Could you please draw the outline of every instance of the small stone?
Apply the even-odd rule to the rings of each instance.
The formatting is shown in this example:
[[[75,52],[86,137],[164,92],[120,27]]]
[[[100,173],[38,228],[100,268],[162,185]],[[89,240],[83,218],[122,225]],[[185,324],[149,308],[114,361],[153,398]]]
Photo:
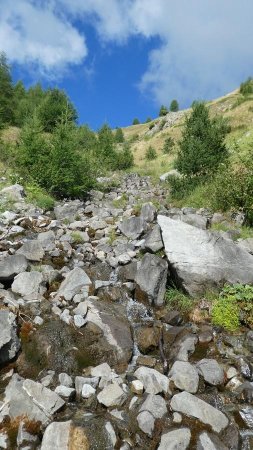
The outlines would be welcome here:
[[[224,383],[224,372],[222,368],[215,359],[203,359],[197,363],[196,367],[200,375],[202,375],[205,381],[209,384],[216,386],[216,385],[220,385]]]
[[[143,383],[145,389],[147,393],[153,394],[157,394],[161,392],[165,393],[169,392],[169,379],[164,375],[154,369],[153,369],[146,367],[140,367],[135,371],[134,376]]]
[[[60,373],[58,379],[59,377],[59,381],[61,385],[68,387],[73,387],[73,381],[71,377],[66,373]]]
[[[89,398],[96,393],[96,391],[92,386],[88,384],[84,384],[82,387],[82,394],[81,392],[82,398],[87,399]]]
[[[238,372],[236,368],[232,366],[228,368],[226,372],[226,376],[228,380],[232,379],[232,378],[237,376],[238,374]]]
[[[187,428],[179,428],[181,429],[174,430],[162,435],[160,443],[158,450],[185,450],[189,448],[190,441],[191,437],[191,433],[189,429]]]
[[[199,380],[199,376],[197,371],[194,366],[187,362],[180,361],[176,361],[173,365],[168,375],[174,383],[176,387],[183,391],[186,391],[192,393],[196,393],[198,389]]]
[[[83,316],[81,315],[74,315],[74,323],[77,328],[81,328],[82,327],[87,323],[87,319],[83,318]]]
[[[97,397],[98,401],[107,407],[122,405],[124,402],[126,397],[124,392],[118,384],[112,383],[112,384],[106,387],[99,393]]]
[[[131,392],[135,394],[140,395],[143,393],[144,387],[142,382],[138,380],[134,380],[133,382],[132,380],[131,387]]]
[[[137,420],[139,427],[144,433],[149,435],[151,438],[154,428],[155,420],[152,414],[147,411],[143,411],[137,416]]]
[[[174,412],[173,415],[173,423],[180,424],[182,421],[182,415],[176,412]]]
[[[140,412],[145,411],[147,411],[152,414],[154,418],[159,419],[157,418],[161,418],[167,414],[167,408],[165,400],[159,395],[157,395],[149,394],[144,402],[141,406],[139,410]]]
[[[76,392],[74,388],[67,387],[62,385],[58,386],[57,386],[55,390],[56,393],[65,399],[69,400],[70,401],[74,399]]]
[[[44,319],[43,321],[42,317],[38,316],[37,315],[34,319],[34,324],[40,326],[44,323]]]
[[[108,376],[110,375],[112,370],[111,370],[110,366],[106,363],[103,363],[97,366],[92,368],[91,371],[91,376],[96,377],[103,377]]]
[[[106,430],[110,441],[112,446],[113,446],[114,449],[117,441],[117,438],[113,427],[111,423],[110,422],[106,422],[105,427]]]

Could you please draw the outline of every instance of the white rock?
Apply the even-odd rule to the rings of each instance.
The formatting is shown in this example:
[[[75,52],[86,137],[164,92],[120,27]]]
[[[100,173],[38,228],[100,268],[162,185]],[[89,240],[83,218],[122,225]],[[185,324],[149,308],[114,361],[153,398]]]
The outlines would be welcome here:
[[[56,387],[55,392],[59,395],[65,399],[71,400],[74,399],[75,395],[76,392],[74,388],[67,387],[62,385],[60,385]]]
[[[87,322],[87,320],[81,315],[74,315],[74,323],[77,328],[80,328],[84,326]]]
[[[117,440],[117,438],[113,427],[111,423],[110,422],[106,422],[105,427],[106,430],[108,434],[109,439],[113,448],[115,447]]]
[[[87,384],[84,384],[82,387],[82,398],[88,399],[89,398],[96,393],[96,389],[94,389],[91,385]]]
[[[144,411],[137,415],[137,420],[139,427],[144,433],[149,435],[151,438],[154,428],[154,426],[155,420],[152,414],[147,411]]]
[[[124,392],[118,384],[112,383],[112,384],[106,387],[99,393],[97,397],[98,401],[107,407],[122,405],[124,403],[126,396]]]
[[[60,373],[58,379],[59,377],[59,380],[60,384],[65,386],[68,387],[72,387],[73,385],[73,381],[71,377],[66,373]]]
[[[197,371],[195,367],[190,364],[191,363],[180,361],[176,361],[173,365],[168,375],[169,379],[170,377],[173,382],[178,389],[192,393],[196,393],[198,389],[199,380],[199,376]]]
[[[169,392],[169,378],[154,369],[142,366],[135,371],[134,376],[143,383],[145,389],[147,393],[153,394],[157,394],[162,392],[165,393]]]
[[[190,441],[191,437],[191,433],[189,429],[187,428],[179,428],[181,429],[174,430],[162,435],[160,443],[158,450],[185,450],[189,448]]]
[[[91,376],[96,377],[101,377],[110,376],[112,371],[110,367],[107,363],[103,363],[97,366],[92,368],[91,371]]]
[[[131,389],[132,393],[140,395],[143,393],[144,387],[142,382],[138,380],[133,380],[135,381],[132,381],[131,385]]]

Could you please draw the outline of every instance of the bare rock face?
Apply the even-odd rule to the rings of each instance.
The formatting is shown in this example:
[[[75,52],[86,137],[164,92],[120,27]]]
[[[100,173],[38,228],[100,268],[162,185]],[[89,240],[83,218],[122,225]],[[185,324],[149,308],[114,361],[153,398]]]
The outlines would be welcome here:
[[[221,286],[226,282],[233,284],[237,283],[248,284],[253,284],[253,256],[238,246],[234,242],[223,238],[215,233],[200,229],[185,223],[171,219],[167,217],[159,215],[158,222],[161,228],[164,245],[170,268],[177,282],[191,295],[200,295],[210,288],[217,288]]]
[[[135,281],[137,286],[136,291],[136,299],[140,301],[148,302],[149,304],[153,304],[157,306],[161,306],[164,302],[164,297],[166,289],[166,285],[168,272],[168,263],[163,259],[155,255],[147,253],[142,259],[136,275]]]

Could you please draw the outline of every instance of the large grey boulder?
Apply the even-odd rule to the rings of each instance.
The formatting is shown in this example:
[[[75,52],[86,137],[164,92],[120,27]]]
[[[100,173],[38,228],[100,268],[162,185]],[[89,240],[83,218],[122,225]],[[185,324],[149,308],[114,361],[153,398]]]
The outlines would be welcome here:
[[[25,416],[30,420],[40,421],[44,425],[48,424],[52,419],[54,414],[61,409],[62,409],[65,404],[64,400],[62,399],[54,392],[45,387],[40,383],[27,379],[25,380],[16,374],[14,374],[5,391],[5,397],[4,401],[7,405],[9,417],[14,418]]]
[[[137,217],[133,216],[128,219],[126,219],[122,222],[118,226],[120,230],[124,235],[133,240],[137,239],[142,233],[146,230],[147,226],[146,222],[142,216]]]
[[[163,249],[163,243],[161,235],[161,231],[159,225],[156,225],[149,233],[146,238],[145,241],[144,245],[147,250],[153,253],[155,253],[160,250]]]
[[[51,251],[55,249],[55,235],[53,231],[51,230],[44,232],[38,234],[38,238],[37,238],[40,243],[42,247],[45,251]]]
[[[2,309],[0,312],[0,364],[2,364],[12,360],[16,355],[20,348],[20,342],[17,335],[17,330],[16,317],[13,313],[6,309]]]
[[[166,289],[166,285],[168,272],[168,263],[163,259],[155,255],[147,253],[142,259],[139,267],[138,268],[135,280],[136,284],[136,299],[140,301],[148,302],[149,304],[153,304],[157,306],[161,306],[164,302],[164,298]]]
[[[159,395],[157,395],[149,394],[144,402],[141,406],[138,412],[147,411],[152,414],[155,419],[161,418],[167,414],[167,409],[165,400]]]
[[[180,361],[176,361],[173,365],[169,372],[168,377],[173,381],[175,385],[178,389],[192,393],[196,393],[198,389],[199,380],[199,376],[197,371],[195,367],[188,362]]]
[[[153,432],[155,423],[155,419],[153,415],[147,411],[146,410],[141,412],[140,412],[137,417],[137,420],[139,428],[146,434],[151,437]]]
[[[160,443],[158,450],[185,450],[189,448],[190,441],[191,437],[191,433],[189,429],[187,428],[182,428],[171,431],[170,431],[162,435]]]
[[[2,196],[6,196],[9,200],[18,202],[24,198],[25,196],[24,188],[20,184],[16,184],[4,188],[0,191],[0,195]]]
[[[158,222],[161,228],[165,250],[169,263],[171,269],[178,283],[191,295],[201,295],[208,289],[222,286],[225,282],[232,283],[253,284],[253,256],[242,249],[233,242],[223,238],[217,234],[205,230],[199,229],[188,224],[159,215]]]
[[[57,220],[66,220],[70,222],[74,222],[78,214],[78,210],[82,207],[82,203],[78,200],[73,200],[75,201],[71,201],[64,204],[57,205],[54,209],[55,216]]]
[[[153,222],[155,218],[156,213],[156,209],[152,203],[146,203],[142,205],[141,211],[141,215],[146,222]]]
[[[5,281],[13,279],[15,275],[26,271],[28,264],[27,259],[22,255],[12,255],[6,257],[2,260],[0,262],[0,281]]]
[[[35,271],[30,272],[26,272],[18,274],[15,278],[12,284],[11,288],[13,292],[18,294],[22,296],[25,300],[32,301],[40,300],[42,295],[46,291],[42,284],[43,282],[43,277],[42,273]]]
[[[66,301],[71,301],[76,294],[84,293],[88,294],[89,286],[92,284],[90,279],[83,269],[79,268],[75,268],[67,274],[64,281],[61,284],[59,289],[57,293],[57,298],[63,297]]]
[[[134,372],[134,376],[143,383],[144,388],[146,392],[146,393],[153,394],[165,393],[165,394],[169,392],[169,381],[168,377],[167,377],[156,370],[148,367],[142,366],[141,366]]]
[[[215,435],[215,434],[211,433],[204,432],[200,434],[197,445],[197,450],[229,450],[227,446]]]
[[[118,384],[114,383],[111,384],[107,386],[98,394],[97,399],[100,403],[107,407],[117,406],[123,404],[126,398],[126,395],[122,389]]]
[[[183,392],[173,396],[172,400],[170,405],[173,411],[179,412],[195,418],[199,420],[205,424],[210,425],[214,431],[218,433],[227,427],[229,422],[226,416],[220,411],[204,401],[193,395],[187,392]]]
[[[22,255],[24,255],[28,260],[38,262],[42,260],[44,256],[44,250],[41,244],[38,240],[29,240],[24,243],[21,248],[17,250],[17,254]]]
[[[196,365],[196,367],[200,375],[202,375],[205,381],[209,384],[216,386],[216,385],[220,385],[224,383],[225,374],[223,369],[216,360],[212,359],[201,359]]]
[[[71,420],[63,422],[52,422],[46,429],[43,438],[41,446],[41,450],[66,450],[75,449],[89,450],[90,446],[87,438],[83,429],[79,427],[75,427]]]

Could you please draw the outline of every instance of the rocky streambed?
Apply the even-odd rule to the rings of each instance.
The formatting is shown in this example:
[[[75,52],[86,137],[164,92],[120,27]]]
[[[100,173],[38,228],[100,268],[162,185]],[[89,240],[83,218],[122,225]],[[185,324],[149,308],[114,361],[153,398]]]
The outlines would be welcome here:
[[[152,186],[149,179],[129,174],[122,179],[121,185],[107,192],[91,191],[89,200],[61,202],[52,212],[43,212],[26,203],[23,188],[16,184],[0,192],[0,201],[4,206],[12,198],[12,208],[3,212],[0,218],[1,241],[0,246],[0,449],[125,449],[199,449],[253,449],[253,331],[245,326],[235,333],[229,333],[210,323],[210,302],[204,297],[208,289],[218,289],[225,283],[253,284],[253,240],[232,241],[233,232],[209,232],[210,225],[227,221],[223,215],[204,210],[170,208],[166,202],[166,190],[161,186]],[[165,304],[165,294],[174,284],[198,300],[190,318]]]

